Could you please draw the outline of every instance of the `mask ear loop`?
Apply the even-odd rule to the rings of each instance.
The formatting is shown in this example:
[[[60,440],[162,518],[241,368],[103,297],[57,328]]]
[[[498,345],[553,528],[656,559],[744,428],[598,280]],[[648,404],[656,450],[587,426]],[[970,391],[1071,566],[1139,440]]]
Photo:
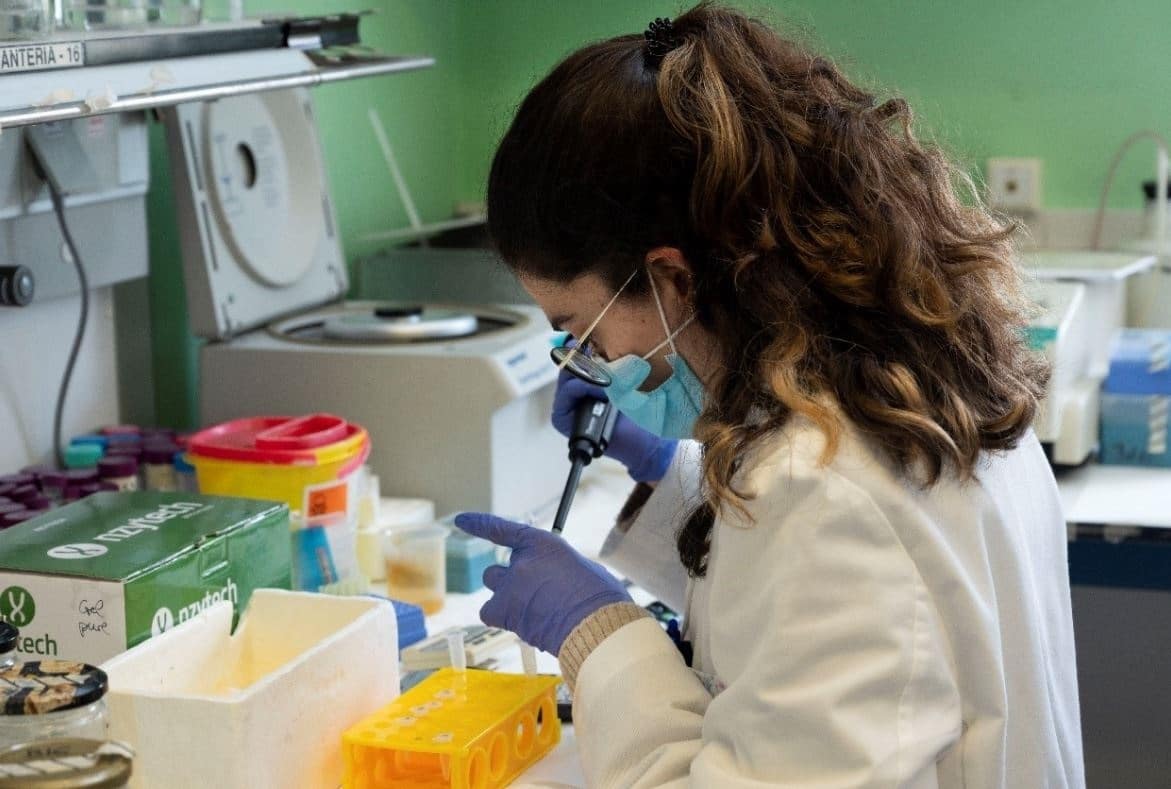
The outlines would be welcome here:
[[[648,271],[652,291],[665,333],[667,335],[666,339],[641,358],[648,361],[664,347],[670,345],[671,354],[677,356],[678,354],[674,344],[674,338],[695,320],[696,315],[694,311],[674,332],[670,330],[660,298],[652,274]]]
[[[574,346],[565,357],[557,366],[559,371],[564,369],[573,359],[579,353],[578,349],[584,346],[589,337],[600,321],[616,301],[627,286],[634,278],[638,274],[640,269],[636,268],[608,302],[594,320],[587,328],[582,337],[578,339]]]

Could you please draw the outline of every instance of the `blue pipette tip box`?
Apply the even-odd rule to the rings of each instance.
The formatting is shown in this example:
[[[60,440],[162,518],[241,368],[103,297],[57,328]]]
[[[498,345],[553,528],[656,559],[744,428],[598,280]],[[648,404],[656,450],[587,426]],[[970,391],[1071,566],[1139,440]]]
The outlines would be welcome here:
[[[1167,468],[1171,465],[1171,396],[1122,394],[1107,393],[1101,395],[1100,462],[1106,465],[1129,465]]]
[[[1117,395],[1154,395],[1171,396],[1171,330],[1161,329],[1124,329],[1116,338],[1111,351],[1109,373],[1104,385],[1105,393]]]
[[[424,612],[421,607],[402,601],[393,599],[377,594],[369,594],[366,596],[386,601],[391,603],[395,612],[398,637],[398,647],[400,651],[404,648],[425,639],[427,635]]]

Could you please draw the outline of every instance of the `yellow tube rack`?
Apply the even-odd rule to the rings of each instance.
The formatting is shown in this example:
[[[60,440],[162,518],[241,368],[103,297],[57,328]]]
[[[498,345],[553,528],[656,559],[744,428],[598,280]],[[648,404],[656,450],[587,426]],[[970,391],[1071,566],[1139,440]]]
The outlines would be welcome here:
[[[495,789],[506,785],[551,750],[560,741],[560,724],[556,712],[556,690],[560,677],[520,675],[471,669],[461,672],[448,668],[440,669],[388,705],[349,729],[343,736],[344,789]]]

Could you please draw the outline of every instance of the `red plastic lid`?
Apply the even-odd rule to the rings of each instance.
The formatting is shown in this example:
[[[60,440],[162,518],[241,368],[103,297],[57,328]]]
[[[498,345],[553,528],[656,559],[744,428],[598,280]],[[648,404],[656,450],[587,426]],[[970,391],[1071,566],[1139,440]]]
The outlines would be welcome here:
[[[344,440],[349,435],[347,422],[339,417],[325,414],[316,414],[290,420],[264,430],[255,436],[256,449],[280,451],[314,449]]]
[[[258,417],[235,420],[203,430],[190,438],[188,448],[191,454],[197,456],[256,463],[270,463],[288,465],[317,463],[317,456],[314,450],[344,441],[364,432],[362,428],[334,415],[314,414],[301,417]]]

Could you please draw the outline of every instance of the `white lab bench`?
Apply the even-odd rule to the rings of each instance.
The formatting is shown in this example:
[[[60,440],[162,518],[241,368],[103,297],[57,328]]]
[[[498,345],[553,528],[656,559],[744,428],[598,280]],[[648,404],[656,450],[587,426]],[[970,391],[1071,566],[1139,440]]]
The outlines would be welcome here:
[[[1134,526],[1171,529],[1171,469],[1115,466],[1108,466],[1092,463],[1079,468],[1061,472],[1057,478],[1067,522],[1113,526]]]
[[[1171,733],[1171,635],[1171,469],[1091,465],[1060,473],[1057,478],[1067,521],[1078,526],[1071,529],[1070,556],[1071,585],[1087,787],[1165,788],[1171,771],[1171,756],[1165,744]]]

